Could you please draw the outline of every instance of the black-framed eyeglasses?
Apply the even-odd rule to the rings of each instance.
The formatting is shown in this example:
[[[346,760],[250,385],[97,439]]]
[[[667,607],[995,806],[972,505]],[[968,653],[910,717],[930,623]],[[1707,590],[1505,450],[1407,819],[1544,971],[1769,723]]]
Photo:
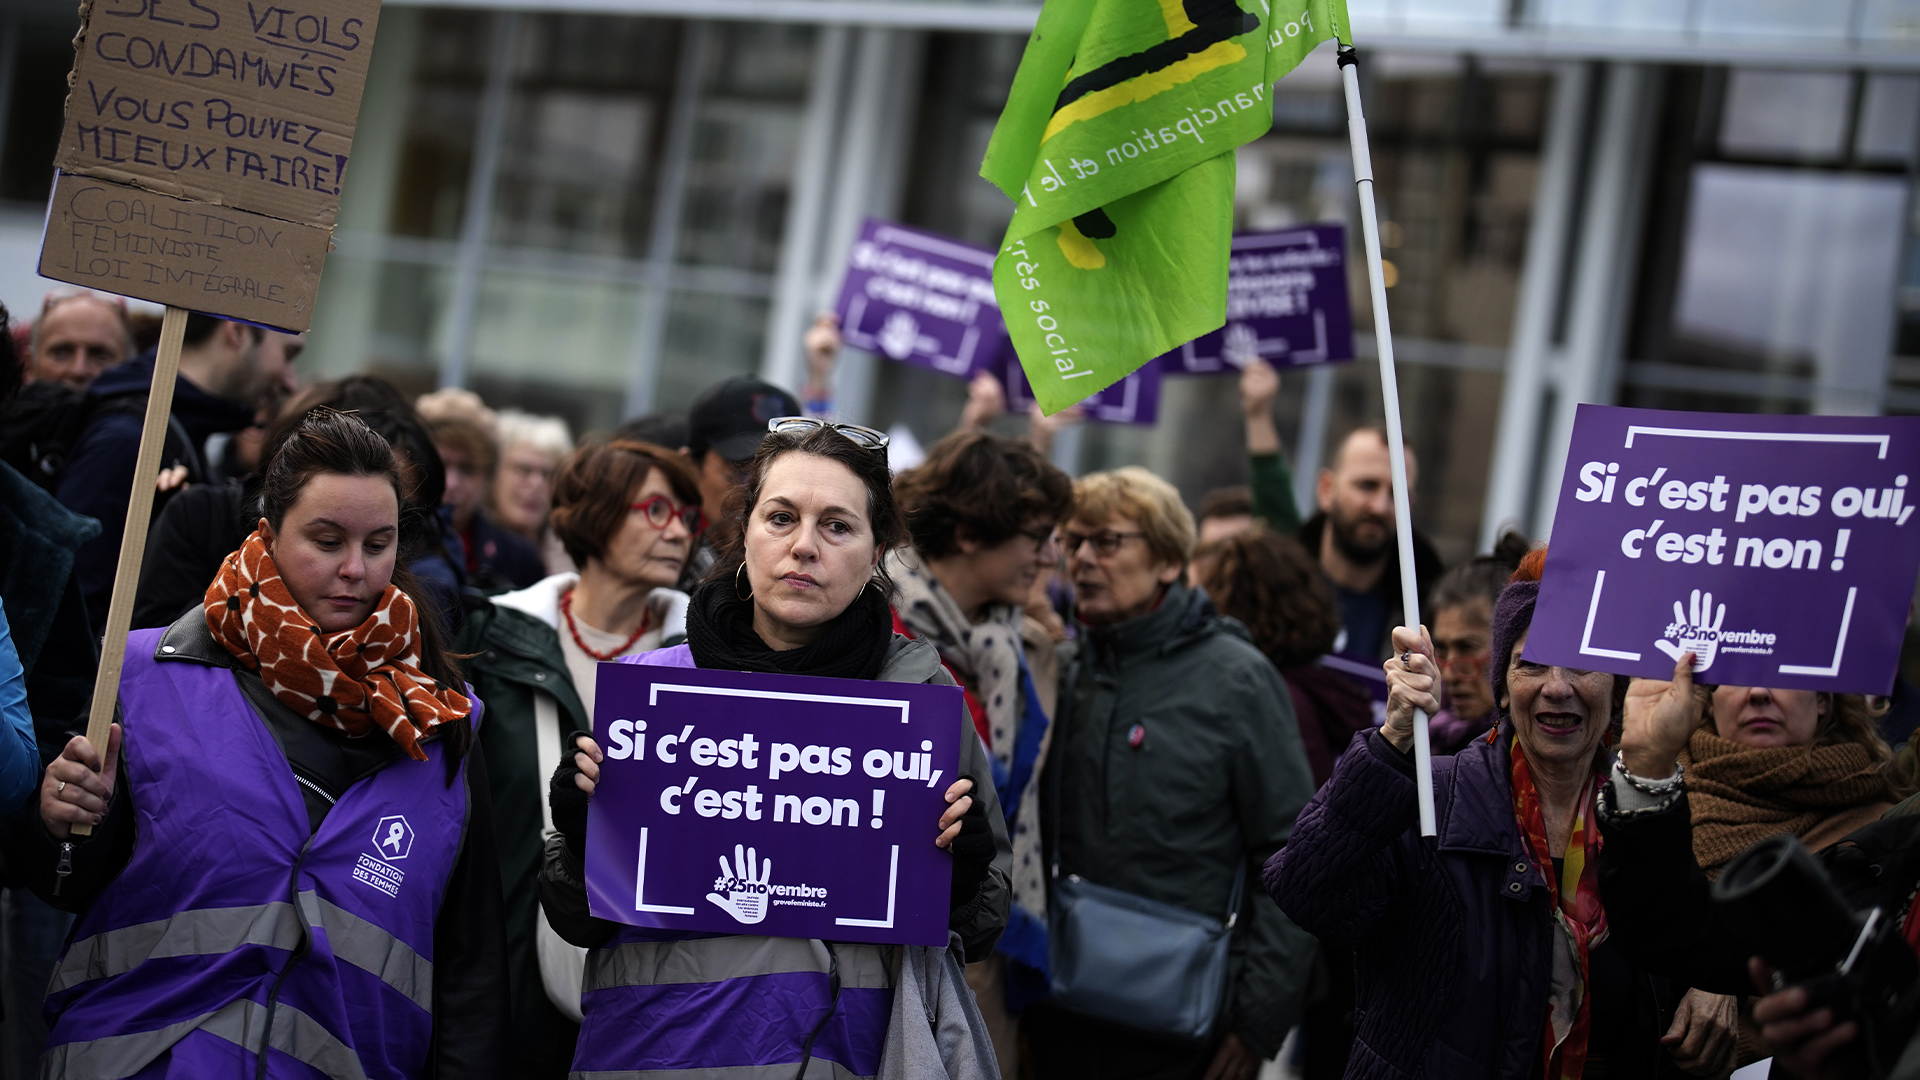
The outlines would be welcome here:
[[[649,525],[655,529],[664,530],[674,518],[678,518],[691,534],[698,535],[707,528],[708,522],[700,505],[692,505],[676,508],[673,500],[664,495],[656,494],[644,502],[630,504],[630,509],[643,512]]]
[[[1034,543],[1036,551],[1044,550],[1056,537],[1056,526],[1046,524],[1027,529],[1017,530],[1016,535],[1022,536],[1030,540]]]
[[[1085,534],[1069,530],[1061,531],[1062,551],[1068,554],[1076,553],[1083,544],[1091,544],[1096,555],[1104,557],[1114,555],[1126,540],[1145,537],[1143,532],[1121,532],[1103,529],[1091,534]]]
[[[774,418],[768,422],[768,431],[775,434],[792,433],[804,433],[825,428],[836,432],[863,449],[879,452],[886,450],[891,440],[886,433],[864,426],[809,417],[790,416]]]

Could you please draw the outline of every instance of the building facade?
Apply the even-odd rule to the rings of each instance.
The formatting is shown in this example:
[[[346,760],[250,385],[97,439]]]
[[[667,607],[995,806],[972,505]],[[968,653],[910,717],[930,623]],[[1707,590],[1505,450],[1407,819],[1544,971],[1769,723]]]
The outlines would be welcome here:
[[[1920,233],[1912,198],[1920,120],[1920,0],[1354,0],[1408,436],[1419,455],[1415,518],[1451,559],[1471,553],[1507,524],[1545,535],[1575,405],[1582,402],[1766,412],[1920,412]],[[306,379],[375,371],[411,390],[467,385],[494,403],[562,415],[578,430],[608,429],[625,417],[686,407],[706,384],[749,371],[796,388],[805,373],[799,338],[815,311],[831,303],[848,246],[863,217],[891,218],[992,247],[1012,208],[976,171],[1037,10],[1033,4],[924,0],[501,0],[425,4],[385,4],[336,237],[302,368]],[[0,296],[20,317],[34,313],[48,285],[32,273],[71,56],[72,5],[49,0],[0,3]],[[1238,151],[1237,220],[1247,228],[1355,218],[1344,108],[1328,48],[1276,87],[1273,134]],[[1078,471],[1137,462],[1171,477],[1191,499],[1244,475],[1234,381],[1199,377],[1169,380],[1153,428],[1083,427],[1060,442],[1056,456]],[[1367,292],[1355,270],[1357,362],[1285,375],[1279,416],[1307,499],[1313,472],[1342,432],[1380,415]],[[848,350],[837,371],[836,411],[931,443],[954,424],[965,384]]]

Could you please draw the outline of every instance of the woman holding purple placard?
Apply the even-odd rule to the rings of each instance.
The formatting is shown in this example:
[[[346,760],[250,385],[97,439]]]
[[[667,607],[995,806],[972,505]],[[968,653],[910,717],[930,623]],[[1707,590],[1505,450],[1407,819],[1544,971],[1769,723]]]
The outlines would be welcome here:
[[[906,966],[897,958],[902,947],[642,929],[594,919],[588,912],[582,859],[588,803],[599,776],[600,749],[588,735],[575,734],[576,751],[555,773],[549,795],[558,836],[549,841],[540,883],[542,904],[556,932],[588,949],[575,1071],[699,1075],[735,1068],[804,1075],[815,1058],[836,1066],[835,1075],[877,1076],[891,1029],[904,1026],[894,1014],[894,981]],[[885,459],[887,436],[871,429],[792,416],[774,420],[738,494],[738,539],[693,595],[687,617],[688,643],[621,662],[887,681],[953,685],[933,646],[892,633],[891,588],[881,557],[905,535]],[[930,841],[954,854],[950,926],[970,961],[988,956],[1008,920],[1010,846],[984,750],[963,710],[960,773]],[[970,994],[956,999],[974,1036],[971,1047],[946,1045],[966,1061],[889,1061],[888,1074],[906,1075],[937,1067],[958,1076],[993,1059]]]
[[[1626,681],[1608,673],[1532,663],[1524,657],[1547,553],[1543,547],[1524,558],[1492,609],[1490,689],[1499,716],[1492,730],[1450,755],[1432,759],[1438,836],[1424,839],[1417,829],[1413,751],[1415,708],[1434,713],[1443,681],[1426,628],[1393,630],[1397,654],[1383,665],[1391,689],[1385,725],[1358,738],[1300,817],[1288,845],[1266,865],[1265,884],[1275,900],[1302,928],[1354,955],[1356,1022],[1347,1078],[1532,1076],[1553,1080],[1637,1080],[1676,1075],[1657,1038],[1670,1022],[1671,992],[1665,981],[1633,965],[1616,942],[1597,880],[1602,837],[1595,823],[1597,793],[1604,789]]]

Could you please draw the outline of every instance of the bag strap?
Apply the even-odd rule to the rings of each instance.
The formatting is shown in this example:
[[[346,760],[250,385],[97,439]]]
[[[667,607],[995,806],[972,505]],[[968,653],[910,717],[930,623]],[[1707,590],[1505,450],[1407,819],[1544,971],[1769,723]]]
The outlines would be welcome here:
[[[1245,858],[1240,858],[1238,862],[1235,881],[1231,895],[1228,914],[1224,924],[1230,932],[1235,926],[1244,896],[1244,887],[1247,875]]]

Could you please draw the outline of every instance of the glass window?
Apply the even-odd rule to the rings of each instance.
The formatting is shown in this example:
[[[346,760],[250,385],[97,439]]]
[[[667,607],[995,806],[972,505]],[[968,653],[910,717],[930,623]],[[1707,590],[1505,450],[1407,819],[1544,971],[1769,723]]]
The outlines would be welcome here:
[[[414,81],[393,201],[391,232],[405,236],[452,239],[459,235],[466,199],[485,75],[484,62],[490,50],[492,16],[483,12],[428,9],[418,37]]]
[[[1845,73],[1742,70],[1735,70],[1728,76],[1720,130],[1720,149],[1725,154],[1739,156],[1833,159],[1842,155],[1847,134],[1852,78]]]
[[[1702,165],[1696,168],[1675,321],[1681,340],[1739,353],[1763,369],[1819,369],[1837,376],[1836,366],[1865,363],[1877,369],[1885,352],[1907,186],[1896,178],[1723,165]]]
[[[13,75],[8,113],[0,122],[4,129],[4,144],[0,146],[0,198],[46,204],[63,123],[63,110],[68,91],[67,78],[73,64],[73,22],[24,17],[18,14],[9,16],[12,21]]]
[[[495,244],[628,257],[645,255],[667,111],[678,54],[680,24],[663,20],[566,15],[523,17],[512,102],[501,155],[490,240]]]
[[[815,30],[801,25],[725,22],[712,24],[707,38],[706,78],[693,140],[677,258],[682,262],[770,272],[777,266],[812,66]]]
[[[1861,160],[1903,165],[1914,155],[1916,131],[1920,128],[1920,76],[1875,74],[1867,77],[1855,139],[1855,153]]]
[[[1906,296],[1900,288],[1910,182],[1901,157],[1911,151],[1920,79],[1837,73],[1679,69],[1669,79],[1667,120],[1649,204],[1637,337],[1631,346],[1623,402],[1647,407],[1782,412],[1871,412],[1885,405],[1890,359]],[[1718,132],[1718,141],[1695,138],[1697,131]]]

